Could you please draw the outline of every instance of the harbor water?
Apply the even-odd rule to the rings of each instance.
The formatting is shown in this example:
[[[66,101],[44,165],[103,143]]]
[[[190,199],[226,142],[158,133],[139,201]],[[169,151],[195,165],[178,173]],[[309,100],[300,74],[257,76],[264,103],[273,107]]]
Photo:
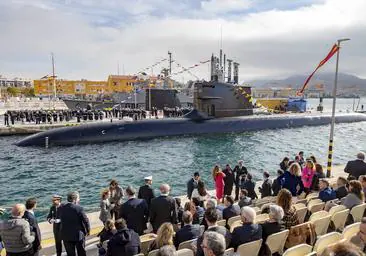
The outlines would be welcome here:
[[[271,130],[243,133],[200,136],[187,136],[164,138],[142,141],[117,142],[66,147],[53,147],[48,149],[27,147],[21,148],[12,144],[22,137],[0,137],[0,207],[8,207],[17,202],[23,202],[30,197],[36,197],[39,201],[37,215],[43,221],[50,205],[51,195],[57,193],[65,197],[68,191],[79,190],[81,197],[81,204],[88,211],[98,210],[101,190],[108,186],[108,182],[113,178],[117,179],[123,188],[130,184],[136,187],[142,185],[144,176],[153,175],[153,186],[156,190],[161,182],[166,182],[172,186],[172,195],[185,195],[186,183],[194,171],[198,171],[211,189],[213,185],[211,174],[212,167],[216,164],[223,166],[229,162],[233,168],[238,159],[243,159],[245,164],[256,180],[262,179],[262,174],[266,169],[274,178],[279,163],[284,156],[294,157],[296,152],[303,150],[306,156],[315,155],[321,164],[326,164],[330,126],[319,126],[291,129]],[[366,122],[346,124],[337,124],[335,129],[334,150],[334,164],[345,164],[348,160],[352,159],[359,150],[366,151]],[[337,108],[343,112],[351,111],[353,106],[353,99],[338,99]],[[318,100],[309,100],[309,108],[316,108]],[[331,100],[326,99],[324,103],[325,109],[329,111],[331,106]],[[359,109],[362,103],[366,106],[366,99],[361,99]]]

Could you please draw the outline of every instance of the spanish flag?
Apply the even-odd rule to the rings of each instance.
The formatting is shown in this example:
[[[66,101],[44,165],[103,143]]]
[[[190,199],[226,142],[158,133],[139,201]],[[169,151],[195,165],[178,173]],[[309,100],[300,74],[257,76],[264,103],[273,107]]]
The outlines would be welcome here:
[[[296,94],[301,95],[302,95],[306,87],[310,80],[318,69],[324,65],[339,49],[340,48],[336,45],[338,44],[334,44],[332,48],[326,57],[321,61],[317,67],[307,79],[304,84],[300,91]]]

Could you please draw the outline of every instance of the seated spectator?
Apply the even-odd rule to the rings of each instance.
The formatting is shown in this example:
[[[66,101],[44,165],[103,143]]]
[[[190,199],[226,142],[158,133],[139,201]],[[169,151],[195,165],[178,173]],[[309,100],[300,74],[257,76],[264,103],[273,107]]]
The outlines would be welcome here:
[[[165,245],[167,246],[164,246],[159,249],[159,253],[158,256],[176,256],[177,254],[175,247],[170,245]]]
[[[239,213],[236,208],[235,208],[233,204],[234,204],[234,198],[231,196],[225,196],[225,201],[224,203],[226,207],[223,211],[223,219],[227,220],[226,221],[226,225],[228,228],[227,223],[228,219],[230,219],[232,217],[239,215]]]
[[[193,197],[192,200],[193,203],[195,207],[196,213],[193,217],[193,224],[200,224],[202,222],[204,214],[204,210],[203,207],[200,206],[200,202],[198,198]]]
[[[327,247],[326,247],[321,256],[363,256],[364,254],[360,249],[350,242],[339,242],[335,244]]]
[[[186,202],[183,209],[185,211],[190,211],[193,217],[193,220],[198,220],[199,218],[197,213],[195,204],[191,201],[187,202]],[[181,224],[181,227],[185,226],[184,225],[183,221]]]
[[[337,189],[335,189],[336,195],[337,198],[340,199],[346,196],[347,196],[348,192],[347,187],[348,181],[343,177],[339,177],[337,180]]]
[[[127,225],[125,220],[121,218],[121,219],[116,220],[115,225],[117,231],[114,236],[110,238],[108,243],[107,250],[107,256],[125,256],[134,255],[140,253],[140,240],[139,236],[136,232],[131,229],[127,229]]]
[[[361,175],[359,178],[359,180],[361,183],[363,190],[364,196],[366,193],[366,175]]]
[[[336,199],[336,193],[333,189],[329,187],[329,182],[325,179],[321,179],[319,182],[319,186],[320,190],[318,198],[319,197],[323,202],[327,202],[331,200]]]
[[[200,226],[198,225],[194,225],[192,224],[193,220],[193,216],[192,215],[189,211],[185,211],[183,214],[183,220],[184,226],[176,232],[176,234],[174,238],[174,244],[177,249],[178,249],[179,244],[186,241],[197,238],[200,234]]]
[[[240,194],[240,199],[238,203],[239,207],[241,208],[245,206],[248,206],[252,204],[252,200],[249,196],[248,198],[248,191],[245,189],[241,189]]]
[[[281,187],[290,191],[292,195],[293,196],[297,196],[301,194],[304,190],[304,186],[302,181],[300,171],[301,173],[301,168],[299,164],[295,162],[296,163],[291,164],[288,171],[287,171],[280,177],[279,178]]]
[[[342,203],[346,208],[351,209],[355,206],[358,205],[362,204],[364,201],[364,195],[362,191],[362,186],[360,182],[356,180],[352,180],[349,184],[349,192],[347,196],[344,199]]]
[[[366,252],[366,219],[365,217],[363,218],[362,219],[360,227],[360,230],[358,234],[358,238],[360,239],[361,244],[361,248],[363,252]]]
[[[277,200],[277,206],[278,204],[282,208],[284,212],[283,223],[286,229],[290,229],[291,227],[299,224],[299,220],[296,213],[296,210],[292,204],[292,196],[290,191],[286,189],[281,189],[278,195]]]
[[[319,191],[319,181],[320,179],[325,178],[325,173],[324,175],[323,167],[319,164],[315,164],[315,172],[312,181],[311,190],[314,191]]]
[[[148,250],[149,252],[167,245],[174,245],[173,240],[174,231],[173,226],[171,223],[166,222],[161,225],[158,230],[157,233],[155,240],[151,243]]]
[[[206,201],[211,198],[211,196],[208,192],[203,181],[199,180],[197,183],[197,189],[193,190],[192,194],[192,198],[198,198],[200,202],[200,206],[203,207],[205,201]]]
[[[262,234],[263,242],[265,242],[268,236],[272,234],[277,233],[284,230],[284,227],[282,223],[282,219],[284,216],[284,212],[282,208],[279,206],[273,204],[269,206],[269,220],[262,224],[261,223],[262,229]]]
[[[232,247],[236,250],[240,245],[246,243],[261,239],[262,239],[262,228],[261,226],[257,224],[253,224],[256,217],[256,213],[254,209],[250,207],[246,206],[241,209],[241,219],[243,223],[243,225],[239,227],[237,227],[233,230],[231,243],[230,247]]]
[[[261,198],[267,197],[272,195],[272,182],[269,178],[270,176],[268,172],[264,172],[263,175],[263,177],[264,179],[262,184],[260,188],[259,186],[259,191],[261,194]]]
[[[218,218],[218,220],[221,220],[222,218],[222,211],[217,208],[217,203],[216,199],[212,199],[214,198],[210,199],[209,199],[206,204],[206,211],[210,209],[212,209],[216,210]],[[208,226],[208,225],[205,218],[204,217],[201,223],[201,225],[203,225],[205,226],[205,230],[207,230]]]
[[[177,207],[177,216],[179,225],[181,222],[182,224],[182,217],[184,210],[182,206],[181,205],[181,199],[179,198],[175,198],[175,200]]]
[[[255,191],[255,183],[256,182],[252,181],[252,175],[249,173],[248,173],[244,182],[243,182],[241,187],[242,189],[246,189],[248,191],[248,195],[252,200],[258,198],[258,197]]]
[[[281,163],[280,164],[280,169],[284,172],[285,170],[286,172],[289,166],[289,159],[288,157],[284,157]]]
[[[284,174],[284,171],[282,170],[278,170],[277,173],[277,178],[273,180],[272,186],[273,196],[277,196],[279,191],[281,190],[281,186],[279,178],[280,177]]]
[[[210,208],[206,210],[204,217],[208,227],[206,232],[209,231],[216,232],[224,236],[226,241],[226,245],[228,246],[231,242],[231,234],[225,227],[219,226],[217,224],[218,217],[216,212],[215,209]],[[203,239],[203,236],[200,236],[197,240],[197,250],[195,255],[198,256],[204,256],[203,248],[201,247]]]
[[[207,256],[223,256],[225,252],[226,247],[225,240],[224,236],[216,232],[205,232],[204,237],[202,244],[202,245],[204,249],[204,255]]]
[[[99,249],[99,255],[106,255],[107,248],[107,244],[109,240],[117,231],[115,227],[114,222],[113,220],[107,220],[104,225],[104,227],[101,232],[97,235],[99,238],[99,243],[97,246]]]
[[[315,164],[317,164],[317,160],[316,160],[315,156],[312,155],[308,158]]]

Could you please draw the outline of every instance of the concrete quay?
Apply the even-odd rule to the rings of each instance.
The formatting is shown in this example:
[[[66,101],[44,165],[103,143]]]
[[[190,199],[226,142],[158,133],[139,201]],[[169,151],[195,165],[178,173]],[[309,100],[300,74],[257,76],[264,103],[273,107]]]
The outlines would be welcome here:
[[[87,239],[86,246],[88,249],[88,255],[97,255],[97,251],[96,246],[99,240],[97,234],[101,231],[103,227],[102,223],[99,219],[99,212],[94,212],[90,213],[86,213],[90,221],[91,229],[90,235]],[[52,225],[47,222],[40,222],[39,225],[41,230],[42,238],[42,249],[40,254],[41,256],[46,255],[54,255],[55,253]],[[344,165],[339,165],[337,166],[333,166],[332,171],[332,176],[329,180],[331,184],[334,184],[339,176],[347,177],[349,175],[346,173],[344,173]],[[179,197],[182,201],[183,206],[189,199],[184,195]],[[261,184],[261,182],[256,182],[256,192],[259,194],[258,188]],[[211,190],[208,192],[212,195],[215,195],[215,190]],[[185,186],[185,183],[181,185]],[[3,256],[3,254],[0,255]]]

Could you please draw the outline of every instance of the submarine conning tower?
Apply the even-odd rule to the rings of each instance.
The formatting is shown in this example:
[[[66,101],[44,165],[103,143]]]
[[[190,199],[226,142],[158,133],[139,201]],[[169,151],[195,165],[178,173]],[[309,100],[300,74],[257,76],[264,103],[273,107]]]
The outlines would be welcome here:
[[[251,86],[238,86],[239,76],[239,64],[234,61],[234,81],[231,83],[231,62],[233,61],[228,59],[228,73],[227,77],[228,79],[225,83],[225,69],[221,66],[226,64],[226,57],[223,64],[221,59],[212,55],[211,60],[211,76],[210,74],[211,81],[198,81],[194,83],[193,104],[195,109],[206,114],[211,117],[229,117],[249,115],[253,115],[253,105],[246,96],[251,94]],[[221,52],[220,57],[223,56]]]

